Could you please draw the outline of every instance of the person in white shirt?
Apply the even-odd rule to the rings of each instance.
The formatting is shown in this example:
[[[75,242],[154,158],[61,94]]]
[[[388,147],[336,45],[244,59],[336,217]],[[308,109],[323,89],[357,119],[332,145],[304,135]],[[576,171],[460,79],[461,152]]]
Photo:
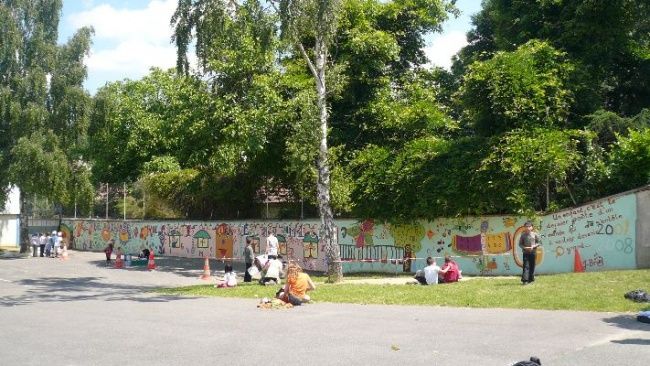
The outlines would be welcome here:
[[[61,252],[62,238],[62,232],[59,231],[58,233],[53,233],[54,243],[54,256],[57,257],[58,257]]]
[[[280,283],[280,277],[283,272],[283,265],[281,261],[277,259],[270,259],[265,266],[261,275],[260,284],[265,285],[269,284],[271,285]]]
[[[266,254],[267,254],[269,259],[277,259],[278,251],[278,240],[276,236],[272,233],[269,233],[269,235],[267,238]]]
[[[436,263],[435,259],[431,257],[427,257],[426,261],[428,265],[423,269],[417,271],[414,277],[420,284],[425,285],[434,285],[438,284],[438,278],[440,273],[446,272],[441,269]]]
[[[215,286],[215,287],[222,288],[226,288],[233,287],[237,286],[237,282],[236,275],[233,271],[232,265],[228,264],[226,264],[224,272],[225,272],[223,280],[218,282]]]
[[[34,257],[38,257],[39,238],[37,234],[35,233],[33,233],[30,240],[32,248],[33,248],[33,252],[32,256]]]
[[[40,257],[45,257],[45,247],[47,243],[48,240],[46,234],[41,232],[39,240],[40,252]]]

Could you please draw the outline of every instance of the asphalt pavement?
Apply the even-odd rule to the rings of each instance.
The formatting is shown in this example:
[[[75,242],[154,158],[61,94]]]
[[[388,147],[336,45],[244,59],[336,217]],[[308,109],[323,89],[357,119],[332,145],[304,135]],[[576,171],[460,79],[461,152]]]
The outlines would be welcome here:
[[[445,307],[360,305],[317,303],[285,310],[262,310],[257,308],[257,299],[177,297],[161,295],[147,291],[162,286],[180,286],[206,283],[200,279],[203,263],[201,259],[157,258],[158,270],[150,272],[141,267],[120,270],[106,267],[102,254],[72,251],[69,260],[24,257],[0,259],[0,365],[229,365],[291,365],[304,363],[310,365],[484,365],[505,366],[537,355],[545,366],[616,365],[647,366],[650,362],[650,325],[637,322],[632,314],[504,309],[482,309]],[[211,261],[212,268],[217,267],[217,261]]]

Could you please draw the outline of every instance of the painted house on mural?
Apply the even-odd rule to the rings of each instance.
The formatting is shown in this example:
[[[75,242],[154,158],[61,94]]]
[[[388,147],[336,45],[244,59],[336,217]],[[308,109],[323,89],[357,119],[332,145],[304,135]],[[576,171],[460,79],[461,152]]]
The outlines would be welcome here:
[[[9,192],[4,207],[0,206],[0,246],[5,247],[19,247],[20,243],[20,190],[16,187],[12,187]]]

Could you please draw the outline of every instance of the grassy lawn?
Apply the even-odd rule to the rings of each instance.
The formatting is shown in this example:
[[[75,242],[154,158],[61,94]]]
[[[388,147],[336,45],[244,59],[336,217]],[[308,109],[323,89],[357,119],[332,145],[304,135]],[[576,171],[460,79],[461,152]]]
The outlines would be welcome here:
[[[650,270],[631,270],[588,273],[575,273],[539,276],[534,284],[523,287],[518,278],[476,278],[454,284],[431,286],[350,284],[324,284],[322,278],[316,277],[317,290],[311,294],[314,301],[318,302],[439,306],[565,310],[605,311],[620,312],[636,312],[642,310],[650,310],[650,303],[635,303],[622,297],[626,292],[640,288],[650,292]],[[208,285],[160,289],[156,291],[165,294],[192,296],[211,296],[253,298],[272,297],[278,287],[253,284],[241,284],[237,287],[230,289],[218,289]]]

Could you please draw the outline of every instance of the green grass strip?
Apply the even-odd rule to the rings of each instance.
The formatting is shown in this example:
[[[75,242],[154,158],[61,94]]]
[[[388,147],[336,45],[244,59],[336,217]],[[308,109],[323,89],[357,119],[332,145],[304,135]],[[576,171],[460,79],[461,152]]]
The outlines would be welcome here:
[[[538,276],[534,285],[522,286],[518,278],[480,277],[453,284],[431,286],[352,284],[324,284],[322,278],[316,277],[317,290],[310,295],[317,302],[437,306],[561,310],[574,310],[608,312],[636,312],[650,309],[650,303],[635,303],[622,297],[626,292],[640,288],[650,292],[650,270],[632,270],[585,273],[575,273]],[[252,298],[272,297],[279,286],[261,286],[255,283],[246,283],[230,289],[219,289],[209,285],[159,289],[155,291],[164,294],[186,296],[208,296]]]

